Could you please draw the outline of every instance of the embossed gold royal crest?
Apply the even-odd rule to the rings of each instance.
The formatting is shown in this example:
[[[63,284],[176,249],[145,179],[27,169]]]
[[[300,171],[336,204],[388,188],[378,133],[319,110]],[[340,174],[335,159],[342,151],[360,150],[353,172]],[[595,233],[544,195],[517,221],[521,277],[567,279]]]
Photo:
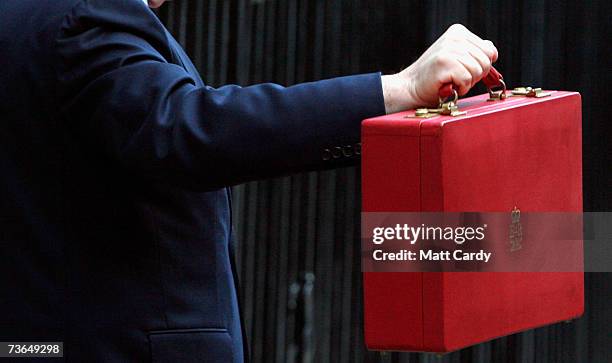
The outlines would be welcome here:
[[[522,225],[520,220],[521,214],[520,210],[515,206],[511,213],[511,222],[509,226],[509,235],[510,251],[513,252],[522,249],[523,231]]]

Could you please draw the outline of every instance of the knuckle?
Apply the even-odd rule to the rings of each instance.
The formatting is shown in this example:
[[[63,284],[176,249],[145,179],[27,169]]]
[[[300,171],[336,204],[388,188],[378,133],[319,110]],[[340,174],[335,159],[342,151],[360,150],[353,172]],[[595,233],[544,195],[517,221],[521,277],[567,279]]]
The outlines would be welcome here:
[[[465,49],[466,43],[468,43],[465,37],[458,36],[454,36],[449,39],[449,44],[459,49]]]
[[[450,31],[462,31],[466,30],[465,26],[459,23],[454,23],[456,24],[452,24],[449,28]]]
[[[452,35],[448,37],[447,37],[442,44],[444,50],[448,51],[455,50],[460,50],[465,48],[465,40],[460,37],[459,37]]]
[[[446,53],[441,53],[436,56],[434,61],[436,66],[444,67],[448,66],[452,61],[451,57]]]

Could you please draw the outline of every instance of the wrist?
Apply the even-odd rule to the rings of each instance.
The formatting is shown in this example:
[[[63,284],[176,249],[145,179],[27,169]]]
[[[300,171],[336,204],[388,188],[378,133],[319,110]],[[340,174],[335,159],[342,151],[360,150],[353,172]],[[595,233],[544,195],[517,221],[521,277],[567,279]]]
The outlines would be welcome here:
[[[385,75],[381,77],[385,105],[385,109],[387,114],[398,112],[416,107],[417,103],[413,95],[411,88],[413,88],[411,78],[407,72],[409,70],[407,69],[399,73],[390,75]]]
[[[393,74],[391,75],[385,75],[381,77],[381,81],[382,85],[386,113],[388,114],[400,111],[402,108],[402,97],[401,95],[402,91],[400,85],[401,81],[398,74]]]

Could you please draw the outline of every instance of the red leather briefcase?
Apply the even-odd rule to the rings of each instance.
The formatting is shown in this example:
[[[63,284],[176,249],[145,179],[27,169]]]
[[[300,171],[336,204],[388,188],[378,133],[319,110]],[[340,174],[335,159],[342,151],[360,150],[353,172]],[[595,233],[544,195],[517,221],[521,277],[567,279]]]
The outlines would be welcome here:
[[[500,91],[459,100],[458,109],[408,111],[365,120],[362,124],[362,205],[364,212],[416,212],[420,211],[445,212],[509,212],[518,206],[522,212],[582,212],[581,155],[581,97],[574,92],[517,89],[504,99]],[[374,350],[447,352],[513,333],[581,316],[583,309],[583,272],[364,272],[365,341],[368,348]],[[441,96],[448,96],[450,91],[441,88]],[[495,85],[489,76],[487,86]]]

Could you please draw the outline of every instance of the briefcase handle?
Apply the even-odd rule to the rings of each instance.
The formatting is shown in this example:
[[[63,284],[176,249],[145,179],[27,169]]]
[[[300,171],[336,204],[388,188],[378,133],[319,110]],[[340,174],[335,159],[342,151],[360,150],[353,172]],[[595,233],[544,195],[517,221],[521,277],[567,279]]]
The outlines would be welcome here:
[[[506,86],[503,80],[503,77],[500,72],[496,70],[492,65],[489,72],[482,80],[482,81],[488,89],[489,94],[491,99],[506,99]],[[443,104],[445,100],[451,96],[453,96],[453,102],[456,103],[457,101],[458,95],[456,90],[456,86],[452,83],[448,83],[439,88],[439,92],[440,104]],[[495,88],[502,88],[498,90]]]

